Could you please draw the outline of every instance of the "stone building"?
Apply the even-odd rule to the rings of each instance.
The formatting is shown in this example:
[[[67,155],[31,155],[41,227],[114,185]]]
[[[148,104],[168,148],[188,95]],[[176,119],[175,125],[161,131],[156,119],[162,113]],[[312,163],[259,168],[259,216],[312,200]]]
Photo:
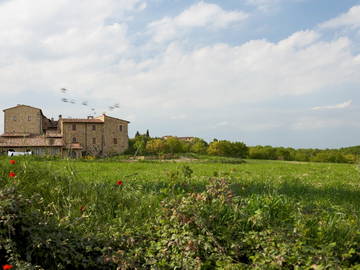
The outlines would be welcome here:
[[[88,155],[101,155],[103,156],[122,153],[128,148],[128,121],[108,116],[104,114],[98,117],[88,117],[85,119],[63,118],[60,115],[58,120],[50,119],[43,115],[41,109],[25,105],[19,105],[4,110],[4,133],[0,137],[0,153],[5,154],[9,152],[30,152],[37,155],[53,155],[77,157]]]
[[[180,137],[170,135],[164,136],[161,138],[166,140],[170,138],[175,138],[181,141],[191,142],[192,141],[196,138],[194,137]]]

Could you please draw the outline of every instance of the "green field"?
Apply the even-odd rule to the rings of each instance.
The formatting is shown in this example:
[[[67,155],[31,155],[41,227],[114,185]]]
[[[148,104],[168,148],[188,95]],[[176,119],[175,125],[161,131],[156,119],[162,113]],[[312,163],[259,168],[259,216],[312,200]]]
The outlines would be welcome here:
[[[200,269],[360,269],[360,171],[358,165],[247,160],[242,164],[233,159],[205,159],[191,162],[106,160],[89,161],[49,160],[17,158],[15,164],[10,164],[8,159],[2,157],[0,168],[1,189],[0,252],[0,262],[14,265],[21,269]],[[9,171],[16,172],[16,177],[9,177]]]

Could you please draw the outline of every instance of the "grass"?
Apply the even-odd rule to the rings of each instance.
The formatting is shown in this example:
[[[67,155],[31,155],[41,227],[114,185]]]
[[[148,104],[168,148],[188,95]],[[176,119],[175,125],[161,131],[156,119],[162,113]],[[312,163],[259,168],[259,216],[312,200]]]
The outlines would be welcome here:
[[[45,167],[54,177],[65,174],[72,175],[72,196],[79,197],[77,207],[83,204],[94,205],[99,208],[103,200],[110,196],[108,188],[115,185],[117,180],[122,180],[124,185],[122,194],[128,194],[123,200],[127,202],[125,209],[129,209],[129,213],[122,213],[125,222],[130,222],[130,217],[136,221],[137,215],[148,217],[146,213],[147,205],[151,205],[152,213],[157,213],[154,210],[165,197],[170,197],[179,193],[195,191],[199,192],[204,191],[210,177],[224,177],[230,180],[232,190],[237,196],[246,197],[256,195],[283,195],[309,206],[314,204],[326,206],[332,205],[341,206],[346,212],[356,212],[360,207],[360,180],[358,167],[354,165],[342,164],[300,163],[292,163],[273,161],[256,161],[248,160],[246,164],[235,165],[231,164],[209,163],[197,163],[141,162],[99,162],[93,161],[89,162],[77,161],[31,161],[28,166]],[[185,166],[190,167],[193,172],[186,189],[169,192],[174,182],[170,178],[181,178],[181,176],[171,176],[176,172],[180,171]],[[62,192],[62,184],[57,188]],[[176,182],[181,182],[181,179],[175,179]],[[138,211],[133,211],[139,207]]]
[[[142,188],[144,192],[158,192],[162,186],[169,184],[169,175],[173,172],[179,171],[184,166],[190,167],[193,172],[191,181],[191,185],[200,186],[204,189],[209,177],[217,176],[229,178],[234,187],[234,191],[239,195],[246,196],[253,194],[282,194],[296,198],[300,201],[331,201],[338,204],[349,204],[355,208],[360,206],[359,188],[360,184],[359,170],[356,165],[340,164],[308,163],[269,161],[257,161],[247,160],[246,164],[195,163],[155,162],[98,162],[66,161],[34,162],[33,164],[44,166],[57,174],[61,174],[65,168],[73,172],[76,180],[86,183],[114,183],[119,179],[123,180],[127,186]],[[242,185],[242,189],[235,188]]]
[[[119,261],[112,259],[113,266],[129,264],[129,269],[133,269],[138,264],[139,269],[171,269],[176,266],[182,269],[196,269],[196,258],[200,258],[202,269],[293,269],[296,264],[302,269],[310,269],[311,265],[319,265],[320,269],[355,269],[360,261],[360,250],[358,246],[360,222],[360,172],[357,165],[246,160],[244,164],[223,163],[207,159],[197,162],[130,162],[118,160],[87,161],[51,160],[17,158],[17,165],[10,165],[7,158],[1,158],[0,177],[7,180],[7,171],[14,170],[17,174],[15,185],[10,181],[0,183],[3,190],[12,187],[25,198],[30,198],[36,194],[41,198],[38,206],[32,208],[44,214],[56,224],[83,237],[100,238],[110,242],[113,250],[127,234],[136,245],[126,248],[132,251]],[[169,248],[174,238],[184,239],[190,235],[192,240],[210,248],[204,250],[199,247],[192,255],[186,243],[184,249],[166,248],[161,245],[165,240]],[[181,222],[185,218],[193,221],[195,226]],[[231,192],[231,204],[223,195]],[[214,177],[218,182],[209,186]],[[172,209],[169,217],[165,209]],[[63,262],[52,269],[61,268]],[[123,181],[122,185],[115,184],[119,180]],[[270,243],[277,243],[276,248]]]

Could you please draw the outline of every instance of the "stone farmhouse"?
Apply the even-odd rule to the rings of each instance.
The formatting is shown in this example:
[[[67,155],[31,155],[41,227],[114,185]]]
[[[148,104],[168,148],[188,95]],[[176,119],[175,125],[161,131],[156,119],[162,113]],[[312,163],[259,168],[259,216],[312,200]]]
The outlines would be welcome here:
[[[128,148],[128,127],[129,121],[124,120],[108,116],[104,114],[98,117],[89,116],[85,119],[63,118],[60,114],[57,122],[53,118],[49,119],[43,114],[41,109],[35,108],[30,106],[17,104],[19,105],[3,110],[4,114],[4,134],[0,135],[0,154],[6,154],[9,152],[30,152],[35,155],[48,155],[67,156],[75,158],[87,155],[98,156],[104,156],[122,153]]]
[[[196,138],[194,137],[180,137],[170,135],[164,136],[161,138],[166,140],[170,138],[175,138],[181,141],[191,142],[192,141]]]

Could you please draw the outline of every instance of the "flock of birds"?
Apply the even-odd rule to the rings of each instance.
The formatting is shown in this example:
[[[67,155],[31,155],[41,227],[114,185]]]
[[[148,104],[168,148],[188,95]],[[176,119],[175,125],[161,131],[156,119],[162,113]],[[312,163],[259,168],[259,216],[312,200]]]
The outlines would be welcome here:
[[[88,101],[76,101],[75,99],[71,98],[68,97],[69,93],[69,90],[65,88],[61,88],[60,90],[64,96],[61,100],[62,102],[67,103],[74,104],[78,104],[78,103],[84,106],[86,106],[90,108],[91,112],[94,116],[97,114],[96,109],[90,106],[89,107]],[[120,108],[120,107],[119,103],[116,103],[108,107],[108,111],[113,111]],[[105,114],[108,112],[104,111],[103,114]]]

